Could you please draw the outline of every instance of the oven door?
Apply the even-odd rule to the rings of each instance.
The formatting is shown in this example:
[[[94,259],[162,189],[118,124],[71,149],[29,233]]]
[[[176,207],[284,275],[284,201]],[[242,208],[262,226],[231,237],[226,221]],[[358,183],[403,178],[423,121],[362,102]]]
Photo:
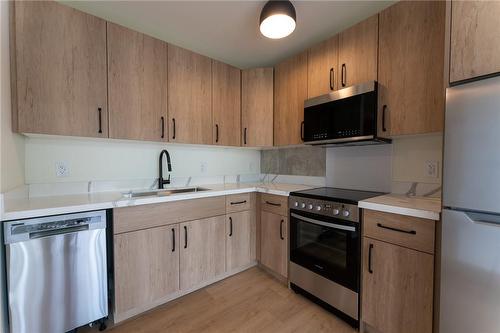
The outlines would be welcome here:
[[[353,291],[358,292],[359,288],[360,244],[360,234],[359,223],[352,222],[330,217],[323,216],[294,210],[290,210],[290,261],[308,269]]]

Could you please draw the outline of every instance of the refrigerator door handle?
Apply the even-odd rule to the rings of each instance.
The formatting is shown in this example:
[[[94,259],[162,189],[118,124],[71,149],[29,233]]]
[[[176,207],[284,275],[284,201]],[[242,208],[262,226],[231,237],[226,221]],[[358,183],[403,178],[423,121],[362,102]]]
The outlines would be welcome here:
[[[498,215],[484,213],[470,212],[463,212],[471,222],[476,223],[480,223],[492,225],[496,225],[496,226],[500,227],[500,216]]]

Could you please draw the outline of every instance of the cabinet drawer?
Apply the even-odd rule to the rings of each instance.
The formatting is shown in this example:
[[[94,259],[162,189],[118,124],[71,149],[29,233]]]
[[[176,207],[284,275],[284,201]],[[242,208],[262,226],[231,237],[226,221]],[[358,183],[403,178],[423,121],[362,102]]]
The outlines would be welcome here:
[[[226,213],[238,212],[240,211],[251,210],[254,206],[253,194],[251,193],[246,193],[242,194],[230,195],[226,196]]]
[[[265,211],[277,214],[283,216],[288,216],[288,197],[284,196],[265,194],[261,194],[260,197],[261,209]]]
[[[364,235],[365,236],[421,251],[434,254],[435,230],[435,221],[431,220],[388,213],[364,209]]]
[[[165,225],[221,215],[225,214],[225,196],[214,197],[188,200],[182,200],[162,203],[119,208],[113,209],[113,233],[115,234]]]

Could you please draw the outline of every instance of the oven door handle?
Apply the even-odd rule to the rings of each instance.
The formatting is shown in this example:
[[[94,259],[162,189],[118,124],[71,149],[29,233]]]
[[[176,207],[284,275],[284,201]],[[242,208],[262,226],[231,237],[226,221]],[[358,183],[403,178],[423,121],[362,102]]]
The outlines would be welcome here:
[[[323,226],[352,232],[356,231],[356,228],[351,226],[347,226],[338,224],[329,223],[306,217],[293,213],[291,213],[291,216],[300,220],[314,224]]]

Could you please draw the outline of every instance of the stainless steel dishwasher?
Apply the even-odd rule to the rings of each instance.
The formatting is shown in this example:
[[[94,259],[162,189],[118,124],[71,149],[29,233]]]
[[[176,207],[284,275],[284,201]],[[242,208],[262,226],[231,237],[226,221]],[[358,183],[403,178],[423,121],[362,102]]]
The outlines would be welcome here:
[[[108,311],[106,242],[106,211],[90,212],[4,222],[4,233],[5,237],[10,331],[17,333],[62,333],[107,317]]]

